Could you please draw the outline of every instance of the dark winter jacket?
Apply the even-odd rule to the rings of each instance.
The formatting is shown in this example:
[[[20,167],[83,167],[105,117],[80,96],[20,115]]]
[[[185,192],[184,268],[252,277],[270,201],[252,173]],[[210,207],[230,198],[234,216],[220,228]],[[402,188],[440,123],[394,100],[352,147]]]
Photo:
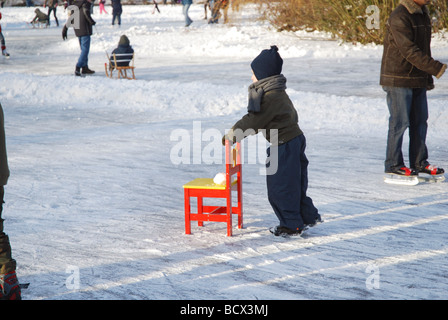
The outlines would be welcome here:
[[[120,14],[122,13],[122,9],[121,0],[112,0],[113,15],[114,14]]]
[[[235,141],[240,141],[245,137],[252,134],[256,134],[261,131],[267,140],[274,145],[279,144],[283,144],[302,134],[303,133],[299,127],[298,122],[298,114],[286,92],[284,89],[276,89],[265,92],[261,98],[260,111],[256,112],[250,111],[238,121],[234,125],[227,135],[227,139]],[[276,131],[271,132],[270,130],[277,130],[278,137],[270,136],[276,133]],[[282,75],[273,77],[284,77]]]
[[[431,56],[430,41],[431,43],[431,20],[426,6],[420,7],[412,0],[402,0],[400,4],[391,14],[386,25],[386,30],[384,42],[384,49],[381,67],[380,85],[384,86],[416,88],[433,88],[433,76],[441,77],[447,66],[438,61],[434,60]]]
[[[127,60],[131,60],[132,59],[134,50],[133,49],[131,45],[130,47],[130,42],[126,35],[122,35],[120,38],[119,44],[117,48],[112,51],[112,54],[127,54],[125,55],[121,55],[117,57],[117,60]],[[127,66],[129,65],[129,61],[117,62],[117,66]],[[113,59],[111,59],[111,66],[115,66]]]
[[[0,105],[0,186],[6,185],[10,174],[7,159],[6,144],[5,140],[4,121],[4,117],[3,110],[1,104]]]
[[[86,0],[74,0],[73,5],[79,8],[79,14],[72,12],[74,15],[74,19],[78,19],[76,21],[68,20],[72,23],[68,25],[74,27],[75,35],[78,37],[80,37],[88,35],[92,35],[92,26],[96,24],[96,23],[91,16],[91,3]],[[63,35],[67,33],[67,23],[63,30]],[[79,23],[79,25],[76,24]]]

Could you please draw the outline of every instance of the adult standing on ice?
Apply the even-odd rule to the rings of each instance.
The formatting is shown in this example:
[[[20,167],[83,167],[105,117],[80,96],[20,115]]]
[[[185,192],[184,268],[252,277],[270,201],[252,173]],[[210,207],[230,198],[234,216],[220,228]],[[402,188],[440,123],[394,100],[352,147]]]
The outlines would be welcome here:
[[[12,259],[10,242],[9,241],[9,237],[3,232],[4,228],[3,221],[4,221],[1,217],[4,201],[4,187],[7,183],[10,174],[7,159],[4,125],[4,116],[1,104],[0,105],[0,300],[21,300],[21,290],[16,275],[16,261]]]
[[[95,72],[89,69],[88,64],[88,57],[90,49],[91,37],[92,33],[92,26],[97,23],[92,19],[91,14],[91,0],[75,0],[73,4],[75,6],[78,8],[77,12],[72,12],[72,14],[63,28],[62,33],[63,40],[67,39],[67,33],[68,27],[73,25],[75,33],[79,40],[81,51],[75,70],[75,75],[78,76],[92,74]]]
[[[298,114],[286,92],[286,78],[281,74],[283,61],[279,54],[277,46],[273,46],[268,50],[264,50],[252,61],[251,66],[253,73],[252,79],[253,83],[249,86],[249,95],[248,112],[241,120],[237,121],[230,131],[223,138],[223,145],[227,139],[233,142],[240,141],[246,136],[262,132],[271,144],[268,150],[269,165],[272,166],[272,159],[277,158],[277,170],[270,170],[267,164],[267,181],[268,199],[274,211],[280,222],[279,226],[271,228],[270,231],[276,236],[300,235],[309,226],[313,226],[318,222],[322,221],[317,209],[306,193],[308,185],[307,171],[308,161],[305,155],[306,139],[298,124]]]
[[[399,6],[392,12],[386,25],[380,82],[387,94],[387,102],[390,114],[385,165],[385,172],[402,176],[415,177],[420,173],[435,175],[444,173],[444,169],[435,167],[429,164],[426,142],[428,110],[427,97],[427,91],[434,88],[433,76],[440,78],[446,70],[447,65],[435,60],[431,56],[430,42],[431,38],[431,20],[427,6],[432,0],[402,0]],[[404,132],[409,128],[410,141],[409,146],[409,160],[410,168],[405,166],[402,151],[402,144]]]
[[[44,8],[47,4],[48,8],[48,27],[50,24],[50,15],[53,10],[54,17],[56,22],[57,27],[59,24],[56,14],[58,4],[58,0],[45,0],[44,4]]]

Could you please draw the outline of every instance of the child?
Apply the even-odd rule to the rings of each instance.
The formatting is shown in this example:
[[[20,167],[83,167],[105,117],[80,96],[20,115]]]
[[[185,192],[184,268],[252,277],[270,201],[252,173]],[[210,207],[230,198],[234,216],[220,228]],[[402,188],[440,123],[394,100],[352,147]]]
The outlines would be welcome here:
[[[33,26],[34,27],[36,23],[45,23],[47,28],[48,25],[49,27],[49,17],[44,13],[37,8],[36,7],[35,12],[36,14],[32,21],[30,22]]]
[[[9,54],[6,50],[5,39],[2,33],[1,26],[0,24],[0,43],[2,51],[2,55],[6,57],[7,58],[9,58],[10,55]],[[2,16],[0,11],[0,21],[2,17]]]
[[[122,35],[119,40],[118,47],[112,51],[112,54],[124,54],[117,57],[117,62],[117,66],[129,66],[130,60],[132,59],[134,51],[127,36],[126,35]],[[114,60],[111,58],[110,60],[109,69],[112,70],[116,67],[115,64]],[[119,60],[126,60],[124,61],[118,61]]]
[[[107,15],[107,12],[104,7],[106,1],[104,0],[100,0],[99,2],[100,14],[102,14],[103,10]]]
[[[268,150],[268,157],[272,159],[271,155],[277,152],[277,169],[275,173],[267,172],[267,183],[268,199],[281,224],[269,230],[276,236],[282,236],[299,235],[306,229],[322,221],[318,211],[313,204],[312,199],[306,195],[308,183],[307,174],[308,161],[305,155],[306,140],[298,124],[298,115],[291,101],[285,91],[286,87],[286,79],[281,73],[283,61],[279,54],[277,46],[271,46],[270,50],[264,50],[252,61],[251,66],[253,73],[252,79],[254,83],[249,86],[249,98],[248,113],[236,123],[223,139],[227,139],[233,142],[239,141],[249,134],[255,134],[262,130],[265,137],[271,144]],[[245,134],[236,134],[241,131]]]

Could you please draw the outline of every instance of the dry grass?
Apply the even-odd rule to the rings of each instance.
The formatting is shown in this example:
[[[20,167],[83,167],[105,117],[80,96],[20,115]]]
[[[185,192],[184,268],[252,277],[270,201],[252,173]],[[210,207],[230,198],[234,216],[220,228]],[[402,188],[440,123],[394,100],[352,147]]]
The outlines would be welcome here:
[[[302,30],[313,31],[315,30],[327,32],[347,42],[362,43],[382,43],[385,29],[385,24],[392,10],[399,4],[400,0],[283,0],[279,1],[265,0],[239,0],[240,3],[250,2],[251,3],[258,3],[264,18],[268,21],[279,31],[293,31]],[[433,0],[431,5],[429,6],[433,20],[434,31],[439,31],[448,28],[448,7],[446,0]],[[375,11],[371,10],[367,10],[369,6],[374,6]]]

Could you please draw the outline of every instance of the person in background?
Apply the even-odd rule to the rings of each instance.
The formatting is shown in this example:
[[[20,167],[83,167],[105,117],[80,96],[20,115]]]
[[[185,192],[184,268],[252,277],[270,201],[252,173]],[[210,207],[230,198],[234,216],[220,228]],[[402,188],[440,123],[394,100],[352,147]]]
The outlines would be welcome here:
[[[431,58],[431,20],[427,6],[431,0],[401,0],[400,4],[391,14],[386,25],[383,56],[381,66],[380,84],[387,93],[387,103],[390,113],[386,152],[385,173],[411,177],[423,173],[433,175],[439,175],[444,173],[444,169],[435,167],[428,162],[428,153],[426,142],[428,112],[427,91],[434,88],[433,76],[440,78],[445,72],[447,65]],[[409,168],[405,166],[402,150],[403,134],[409,128]]]
[[[48,6],[48,26],[50,26],[50,15],[53,10],[53,12],[56,23],[57,26],[59,26],[58,17],[57,19],[56,13],[58,4],[58,0],[45,0],[44,5],[45,6],[43,7]]]
[[[81,51],[75,70],[75,76],[87,75],[95,73],[95,71],[89,69],[88,64],[88,55],[89,55],[92,31],[92,26],[97,23],[92,19],[91,14],[90,8],[92,0],[75,0],[73,5],[79,8],[79,14],[73,17],[79,21],[75,21],[68,19],[62,31],[62,36],[63,40],[67,40],[68,22],[71,22],[73,25],[75,33],[79,40]]]
[[[9,54],[6,50],[6,44],[5,39],[2,33],[1,24],[0,25],[0,43],[2,52],[3,53],[1,54],[7,58],[11,57],[10,56]],[[2,15],[0,11],[0,20],[2,19]]]
[[[186,27],[190,26],[193,21],[191,19],[188,14],[189,9],[192,3],[192,0],[182,0],[183,9],[183,13],[185,18],[185,27]]]
[[[108,14],[107,11],[106,11],[104,6],[106,2],[105,0],[100,0],[99,2],[99,6],[100,14],[102,14],[104,10],[104,13]]]
[[[9,238],[4,232],[4,221],[1,216],[2,216],[4,197],[4,187],[7,183],[10,173],[8,165],[7,158],[4,124],[4,116],[2,107],[0,102],[0,300],[21,300],[21,289],[16,274],[16,262],[12,257],[11,248]]]
[[[41,24],[45,23],[47,27],[48,25],[49,27],[49,17],[38,8],[35,9],[35,14],[36,14],[32,21],[30,22],[33,26],[34,27],[36,23],[41,23]]]
[[[121,19],[122,9],[121,0],[112,0],[112,21],[112,25],[116,24],[115,23],[116,18],[119,26],[121,25]]]
[[[118,47],[116,48],[112,51],[112,55],[115,54],[120,54],[120,56],[116,58],[118,59],[116,60],[127,60],[125,61],[117,61],[117,66],[129,66],[129,63],[133,56],[134,51],[127,36],[126,35],[122,35],[119,40]],[[113,59],[110,59],[109,64],[109,69],[112,70],[116,67],[114,62]]]

